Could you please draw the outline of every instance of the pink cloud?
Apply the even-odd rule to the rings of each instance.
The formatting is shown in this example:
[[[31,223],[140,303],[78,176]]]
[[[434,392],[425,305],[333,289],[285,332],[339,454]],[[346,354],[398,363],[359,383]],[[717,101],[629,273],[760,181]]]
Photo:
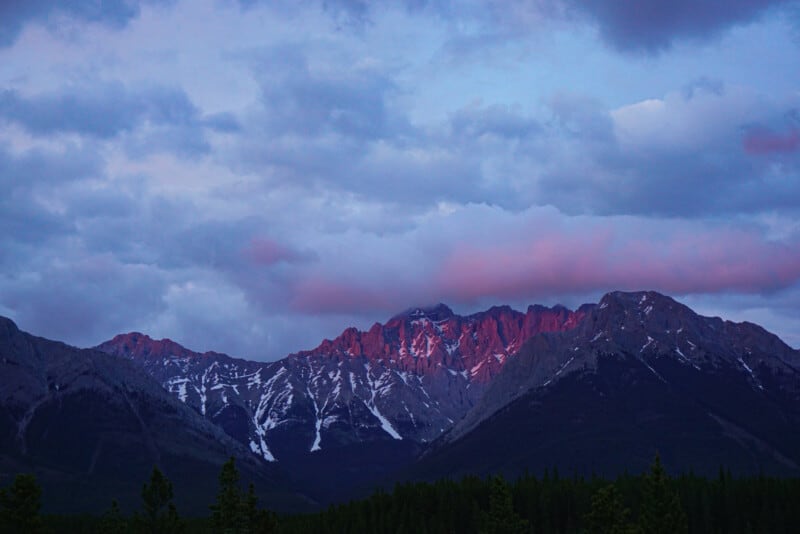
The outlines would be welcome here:
[[[749,132],[745,137],[743,143],[745,151],[752,154],[789,153],[797,151],[800,147],[800,130],[794,128],[786,133],[772,132],[774,131],[760,129]]]
[[[485,297],[514,298],[566,294],[615,289],[655,289],[677,294],[735,291],[749,293],[774,290],[791,285],[800,279],[800,248],[765,241],[753,234],[734,232],[680,233],[658,241],[638,239],[618,243],[605,233],[595,237],[591,231],[580,235],[551,235],[534,238],[526,244],[509,246],[457,246],[441,265],[435,286],[445,297],[458,301],[470,301]]]
[[[683,225],[669,233],[655,233],[664,226],[625,218],[604,224],[577,228],[554,225],[538,235],[527,229],[518,237],[482,242],[454,241],[444,247],[441,254],[426,259],[427,264],[400,280],[378,265],[365,268],[353,265],[350,271],[326,272],[317,268],[296,280],[290,288],[290,308],[307,313],[330,313],[393,312],[411,306],[442,301],[458,305],[493,299],[502,302],[541,299],[563,295],[576,295],[617,290],[653,289],[676,295],[722,293],[763,293],[785,288],[800,281],[800,242],[785,243],[768,241],[756,232]]]

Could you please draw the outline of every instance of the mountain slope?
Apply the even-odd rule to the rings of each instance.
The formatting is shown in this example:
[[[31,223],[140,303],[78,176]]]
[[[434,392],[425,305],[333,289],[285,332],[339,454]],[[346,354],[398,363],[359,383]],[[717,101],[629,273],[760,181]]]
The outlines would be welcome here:
[[[97,347],[101,351],[133,359],[177,397],[198,410],[265,459],[297,459],[319,450],[394,440],[409,440],[410,447],[432,441],[462,417],[480,397],[486,386],[527,339],[540,332],[560,331],[574,328],[592,307],[573,312],[563,308],[530,307],[525,314],[504,306],[466,317],[457,316],[443,304],[430,308],[412,309],[391,319],[384,325],[377,323],[364,333],[350,327],[334,340],[325,340],[315,349],[294,354],[274,363],[261,363],[236,359],[217,353],[196,354],[168,340],[156,341],[139,333],[123,334]]]
[[[302,500],[288,492],[286,479],[272,467],[260,462],[218,428],[164,391],[161,386],[131,362],[94,350],[78,349],[21,332],[12,321],[0,317],[0,466],[0,485],[5,485],[12,473],[33,470],[43,484],[45,504],[51,512],[99,511],[106,508],[115,497],[125,509],[138,507],[141,484],[147,480],[154,465],[159,465],[174,483],[178,507],[184,512],[207,513],[207,503],[213,502],[219,468],[232,454],[240,458],[240,466],[245,477],[255,482],[266,503],[281,507],[302,506]]]
[[[658,449],[671,467],[709,473],[724,465],[742,473],[800,474],[800,352],[789,348],[775,336],[750,323],[734,323],[700,316],[672,299],[653,292],[627,293],[617,292],[606,295],[577,328],[566,332],[537,335],[528,341],[491,384],[482,400],[439,441],[415,469],[420,476],[428,477],[466,473],[540,471],[548,467],[611,474],[644,468]]]

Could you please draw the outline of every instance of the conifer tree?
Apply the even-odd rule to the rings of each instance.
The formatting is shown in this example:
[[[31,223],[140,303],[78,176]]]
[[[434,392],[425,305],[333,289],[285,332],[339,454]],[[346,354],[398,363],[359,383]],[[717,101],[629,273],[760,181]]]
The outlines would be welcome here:
[[[17,474],[11,486],[0,490],[0,532],[17,533],[38,533],[43,531],[42,521],[39,515],[39,511],[41,507],[41,488],[36,481],[35,476],[31,474]]]
[[[216,503],[210,507],[212,511],[212,521],[216,531],[227,533],[248,532],[248,509],[249,502],[245,503],[239,484],[239,473],[235,466],[235,460],[232,456],[222,467],[219,477],[219,488]],[[256,503],[252,503],[254,508]]]
[[[513,534],[525,532],[528,528],[528,521],[523,519],[514,511],[511,490],[509,486],[501,476],[494,476],[491,481],[489,497],[489,508],[488,513],[482,514],[482,525],[481,532],[487,534]]]
[[[235,458],[231,457],[222,467],[219,477],[219,488],[216,503],[210,506],[212,513],[212,523],[216,532],[234,534],[265,533],[274,532],[277,528],[277,516],[271,511],[258,509],[254,485],[250,483],[246,494],[240,489],[240,476],[235,464]]]
[[[103,516],[98,530],[100,534],[120,534],[128,532],[128,525],[120,510],[117,500],[113,499],[109,509]]]
[[[586,516],[589,532],[593,534],[633,534],[636,530],[630,519],[630,510],[625,507],[617,489],[613,484],[609,485],[600,489],[592,496],[590,512]]]
[[[661,463],[660,454],[656,455],[649,474],[645,475],[643,482],[643,498],[639,521],[639,527],[641,531],[650,534],[680,534],[688,531],[688,522],[677,493],[669,487],[669,480]]]
[[[181,531],[182,525],[175,506],[172,501],[173,497],[173,489],[172,484],[157,467],[154,467],[149,484],[144,483],[142,491],[143,514],[137,515],[135,523],[145,532],[153,534],[170,534]]]

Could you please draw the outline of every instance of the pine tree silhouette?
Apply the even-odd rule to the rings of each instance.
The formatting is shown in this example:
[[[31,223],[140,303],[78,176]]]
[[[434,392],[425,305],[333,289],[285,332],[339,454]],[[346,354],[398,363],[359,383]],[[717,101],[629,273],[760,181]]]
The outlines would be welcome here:
[[[172,484],[157,467],[154,467],[149,484],[143,484],[142,495],[143,512],[141,515],[137,514],[135,518],[136,525],[145,532],[152,534],[170,534],[182,531],[182,525],[175,506],[172,501],[173,497],[173,488]]]
[[[212,513],[212,523],[216,532],[228,534],[236,534],[265,533],[274,532],[277,528],[277,515],[267,510],[259,510],[257,506],[257,498],[253,483],[249,484],[246,495],[240,488],[240,476],[235,464],[235,458],[231,457],[222,467],[219,477],[219,489],[216,503],[210,506]]]
[[[586,518],[589,531],[593,534],[632,534],[636,532],[635,526],[631,521],[631,512],[624,505],[615,485],[611,484],[600,489],[592,496],[591,509]]]
[[[17,474],[11,486],[0,490],[0,532],[17,533],[36,533],[43,532],[43,527],[39,512],[41,505],[41,489],[33,474]]]
[[[660,455],[657,452],[649,474],[645,475],[643,483],[643,500],[639,520],[639,527],[642,532],[649,534],[679,534],[688,532],[688,524],[685,512],[682,508],[678,494],[670,488],[669,481],[660,459]]]
[[[99,534],[120,534],[128,532],[128,525],[120,510],[117,500],[113,499],[109,509],[103,516],[98,529]]]
[[[529,526],[528,521],[523,519],[514,511],[511,490],[509,486],[501,476],[495,476],[491,481],[489,500],[489,512],[482,515],[482,527],[480,532],[483,534],[514,534],[526,532]]]

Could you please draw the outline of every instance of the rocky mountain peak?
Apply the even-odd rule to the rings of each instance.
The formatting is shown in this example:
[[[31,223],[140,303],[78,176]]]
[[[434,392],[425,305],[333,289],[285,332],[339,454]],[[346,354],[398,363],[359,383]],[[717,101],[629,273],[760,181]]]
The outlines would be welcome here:
[[[201,356],[201,354],[190,350],[172,340],[167,338],[156,340],[145,334],[138,332],[131,332],[117,335],[112,339],[103,343],[96,348],[104,352],[125,356],[132,359],[155,360],[170,358],[185,358]]]

